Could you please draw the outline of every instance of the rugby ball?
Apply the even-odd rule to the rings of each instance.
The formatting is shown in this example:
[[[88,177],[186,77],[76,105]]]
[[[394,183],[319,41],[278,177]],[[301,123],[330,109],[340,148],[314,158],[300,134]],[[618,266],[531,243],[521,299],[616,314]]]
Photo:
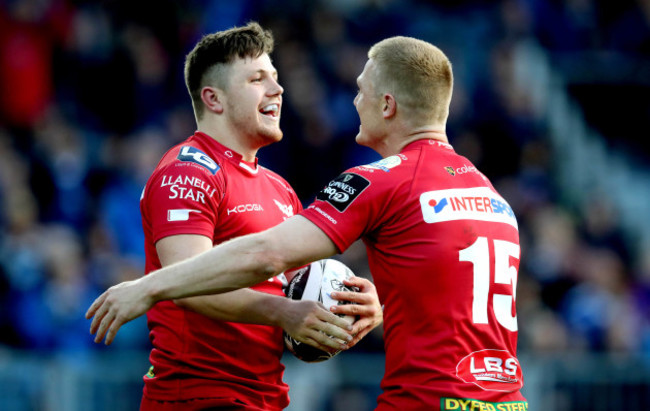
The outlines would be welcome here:
[[[309,264],[298,271],[289,283],[285,290],[286,297],[296,300],[309,300],[321,302],[328,310],[335,305],[349,304],[349,302],[338,301],[331,298],[330,294],[334,291],[358,291],[357,287],[348,287],[342,281],[355,275],[345,264],[333,259],[324,259]],[[284,340],[286,348],[299,359],[306,362],[319,362],[327,360],[338,354],[340,351],[330,353],[300,342],[284,332]],[[352,324],[355,320],[355,316],[342,316]]]

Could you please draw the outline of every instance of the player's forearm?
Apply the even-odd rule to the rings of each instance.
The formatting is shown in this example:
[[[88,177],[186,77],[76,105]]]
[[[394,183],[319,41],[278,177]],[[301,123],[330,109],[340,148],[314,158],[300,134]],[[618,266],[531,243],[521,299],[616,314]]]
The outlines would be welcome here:
[[[205,252],[169,266],[143,277],[144,293],[154,302],[191,296],[221,293],[251,286],[289,269],[320,259],[328,257],[336,253],[336,246],[316,225],[297,215],[266,231],[237,238],[217,246]]]
[[[173,264],[148,275],[141,279],[146,294],[150,296],[154,302],[200,295],[224,293],[230,291],[251,286],[267,279],[283,271],[286,267],[277,256],[272,244],[264,235],[254,234],[230,241],[186,260]]]
[[[283,297],[247,289],[242,289],[218,295],[198,296],[175,300],[175,304],[216,320],[265,325],[281,326],[279,315],[282,311],[282,305],[290,301]]]

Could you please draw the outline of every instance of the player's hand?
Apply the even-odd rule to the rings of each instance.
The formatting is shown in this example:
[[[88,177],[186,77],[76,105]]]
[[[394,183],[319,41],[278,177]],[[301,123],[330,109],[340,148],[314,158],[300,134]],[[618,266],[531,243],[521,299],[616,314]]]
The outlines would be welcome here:
[[[322,303],[308,300],[294,300],[286,299],[285,307],[282,311],[282,315],[280,319],[280,326],[290,335],[298,341],[328,352],[334,352],[342,349],[346,349],[348,341],[352,340],[351,329],[352,328],[349,322],[342,318],[329,312]]]
[[[96,334],[94,342],[99,343],[105,338],[105,345],[111,344],[117,332],[121,326],[145,313],[150,309],[154,302],[146,297],[146,293],[143,293],[140,289],[138,280],[120,283],[110,288],[94,301],[87,311],[85,316],[88,320],[94,316],[90,329],[91,334]]]
[[[332,298],[339,301],[349,301],[356,304],[335,305],[330,308],[332,312],[336,314],[358,316],[359,318],[354,324],[351,334],[355,337],[347,344],[348,348],[352,347],[373,329],[383,322],[383,311],[374,284],[369,280],[362,277],[355,276],[343,281],[345,285],[350,286],[357,287],[360,292],[355,292],[339,291],[330,293]]]

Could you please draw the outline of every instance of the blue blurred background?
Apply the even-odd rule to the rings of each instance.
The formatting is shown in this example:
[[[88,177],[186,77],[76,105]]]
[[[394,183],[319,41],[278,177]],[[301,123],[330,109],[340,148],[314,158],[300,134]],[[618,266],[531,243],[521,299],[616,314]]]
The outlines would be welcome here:
[[[101,291],[118,282],[139,277],[145,265],[138,196],[164,150],[193,133],[195,124],[182,74],[184,56],[203,34],[256,20],[273,31],[277,43],[273,58],[285,90],[282,123],[284,140],[259,152],[261,163],[288,178],[305,204],[331,178],[347,167],[376,160],[378,155],[353,143],[359,121],[352,103],[368,47],[386,36],[407,35],[430,41],[447,53],[454,66],[456,81],[448,129],[449,141],[491,179],[519,216],[523,256],[517,296],[520,337],[519,351],[531,410],[650,410],[650,165],[650,0],[448,0],[444,1],[392,0],[191,0],[85,1],[65,0],[0,0],[0,410],[137,410],[150,346],[143,317],[124,327],[111,347],[93,344],[83,312]],[[372,410],[383,368],[381,330],[377,330],[355,348],[323,364],[303,364],[286,355],[286,380],[291,384],[292,410]],[[356,244],[341,257],[358,275],[369,276],[363,248]]]

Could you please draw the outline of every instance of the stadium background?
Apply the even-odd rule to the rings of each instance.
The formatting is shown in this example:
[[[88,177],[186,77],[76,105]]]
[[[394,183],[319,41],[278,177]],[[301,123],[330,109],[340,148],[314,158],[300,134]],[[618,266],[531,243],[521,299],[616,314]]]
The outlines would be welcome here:
[[[488,0],[428,1],[408,0],[232,1],[110,0],[93,2],[69,0],[0,0],[0,410],[136,410],[149,346],[144,318],[125,326],[111,347],[93,344],[83,314],[90,303],[106,286],[140,276],[143,269],[143,241],[138,203],[144,182],[165,150],[195,131],[190,101],[181,78],[183,58],[202,34],[255,20],[273,30],[276,40],[274,61],[285,89],[282,122],[284,141],[260,151],[261,163],[287,177],[305,204],[331,178],[347,167],[376,160],[376,154],[353,143],[359,121],[352,103],[368,46],[389,35],[409,35],[437,43],[453,60],[456,82],[448,130],[451,143],[489,176],[519,216],[523,256],[517,295],[520,336],[519,351],[531,410],[646,410],[650,408],[650,179],[648,142],[650,116],[650,0]],[[372,410],[383,368],[380,329],[354,349],[324,364],[304,365],[287,356],[287,380],[292,386],[293,410]],[[355,246],[342,257],[359,275],[368,275],[363,248]]]

